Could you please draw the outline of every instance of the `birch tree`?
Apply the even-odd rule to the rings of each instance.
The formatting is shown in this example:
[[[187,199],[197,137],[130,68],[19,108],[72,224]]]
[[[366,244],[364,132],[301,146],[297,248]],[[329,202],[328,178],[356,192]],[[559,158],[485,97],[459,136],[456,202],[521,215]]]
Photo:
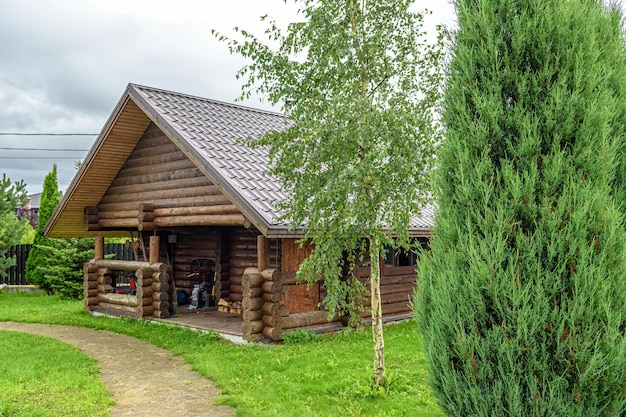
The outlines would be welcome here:
[[[311,242],[314,249],[298,271],[299,279],[311,283],[323,280],[328,294],[322,303],[331,317],[337,314],[345,314],[355,320],[365,293],[370,293],[374,346],[374,385],[384,385],[384,347],[380,293],[380,270],[378,261],[385,249],[410,248],[412,244],[408,232],[411,217],[418,215],[429,196],[428,172],[439,135],[434,118],[441,78],[442,38],[429,39],[423,29],[424,14],[414,11],[412,2],[407,0],[303,0],[298,2],[301,21],[292,23],[283,31],[269,16],[261,17],[268,25],[265,41],[243,29],[236,29],[240,39],[229,38],[215,32],[219,39],[227,42],[231,51],[250,59],[252,63],[242,68],[238,75],[244,79],[242,99],[256,93],[275,105],[283,105],[293,122],[282,131],[270,133],[254,145],[269,147],[272,174],[281,181],[288,196],[283,205],[284,219],[295,225],[305,225],[304,242]],[[351,272],[367,250],[371,255],[371,278],[368,289]]]

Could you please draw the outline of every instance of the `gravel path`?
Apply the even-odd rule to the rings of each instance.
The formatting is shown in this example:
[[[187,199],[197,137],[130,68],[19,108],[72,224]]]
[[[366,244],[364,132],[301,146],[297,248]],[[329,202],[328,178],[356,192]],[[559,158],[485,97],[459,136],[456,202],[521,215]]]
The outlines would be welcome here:
[[[213,404],[219,392],[212,382],[191,369],[182,359],[168,351],[141,340],[129,336],[77,327],[69,326],[0,322],[0,330],[10,330],[31,333],[51,337],[75,346],[88,355],[97,359],[101,368],[100,375],[103,382],[111,392],[116,403],[113,407],[111,416],[148,416],[152,417],[193,416],[235,417],[234,409],[226,406],[217,406]],[[141,360],[134,360],[137,352],[141,352]]]

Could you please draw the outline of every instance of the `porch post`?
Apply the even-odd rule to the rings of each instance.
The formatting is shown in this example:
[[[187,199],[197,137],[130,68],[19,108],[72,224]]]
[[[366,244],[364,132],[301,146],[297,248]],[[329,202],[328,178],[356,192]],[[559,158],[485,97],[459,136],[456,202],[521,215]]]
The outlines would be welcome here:
[[[159,261],[160,255],[159,257],[160,249],[160,237],[156,235],[152,235],[154,236],[150,236],[149,245],[149,263],[151,264],[158,263]]]
[[[95,261],[98,261],[104,259],[104,237],[102,236],[98,236],[94,237],[94,257]]]
[[[270,248],[269,239],[262,235],[258,235],[257,238],[257,252],[258,272],[260,273],[269,267],[271,262],[270,259]]]

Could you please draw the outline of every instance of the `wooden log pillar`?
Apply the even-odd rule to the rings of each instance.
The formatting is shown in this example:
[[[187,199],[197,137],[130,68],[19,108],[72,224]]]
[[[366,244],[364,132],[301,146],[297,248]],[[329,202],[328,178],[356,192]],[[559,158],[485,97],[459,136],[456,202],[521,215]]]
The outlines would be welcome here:
[[[262,291],[261,287],[264,280],[263,276],[259,273],[257,268],[249,267],[244,272],[242,279],[243,294],[242,307],[242,329],[243,337],[247,340],[260,340],[263,336],[264,324],[262,320],[262,310],[264,302],[262,295]],[[259,316],[260,319],[253,320]]]
[[[269,239],[262,235],[258,235],[257,238],[257,253],[258,263],[257,268],[259,272],[266,270],[270,265],[271,261],[270,260],[270,246]]]
[[[171,303],[169,289],[169,274],[166,272],[160,272],[156,271],[152,273],[152,282],[151,287],[153,291],[152,296],[153,317],[158,318],[166,318],[170,316],[170,309]],[[152,241],[151,246],[152,248]]]
[[[98,281],[97,283],[98,275],[98,265],[94,262],[90,262],[85,264],[83,268],[84,274],[84,279],[83,283],[84,291],[84,305],[86,309],[89,309],[98,306],[98,301],[97,297],[98,293]]]
[[[104,237],[102,236],[98,236],[94,237],[94,257],[95,261],[98,261],[104,259],[105,246],[104,243]]]
[[[280,304],[282,293],[282,287],[280,277],[280,271],[273,269],[266,269],[261,272],[264,281],[261,286],[264,303],[262,309],[263,315],[262,320],[264,324],[263,333],[264,337],[274,341],[280,340],[283,334],[282,327],[282,308]]]
[[[151,236],[150,235],[149,244],[149,263],[152,264],[158,263],[160,260],[160,237],[155,235]]]
[[[152,287],[153,279],[153,271],[151,267],[142,269],[138,269],[135,274],[137,279],[137,294],[136,292],[138,308],[137,309],[137,314],[138,318],[148,317],[153,315],[154,311],[153,300],[153,295],[154,291]]]

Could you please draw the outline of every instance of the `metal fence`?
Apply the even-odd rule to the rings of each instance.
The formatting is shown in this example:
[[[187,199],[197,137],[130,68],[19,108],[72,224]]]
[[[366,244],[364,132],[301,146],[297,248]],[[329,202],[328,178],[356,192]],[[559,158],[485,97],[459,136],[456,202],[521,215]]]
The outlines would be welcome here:
[[[15,257],[16,261],[16,265],[10,268],[7,272],[7,277],[0,277],[0,283],[11,285],[27,285],[29,284],[26,277],[25,270],[26,260],[33,245],[17,245],[10,248],[6,255],[8,257]],[[120,260],[134,260],[133,250],[124,244],[105,244],[105,256]]]

